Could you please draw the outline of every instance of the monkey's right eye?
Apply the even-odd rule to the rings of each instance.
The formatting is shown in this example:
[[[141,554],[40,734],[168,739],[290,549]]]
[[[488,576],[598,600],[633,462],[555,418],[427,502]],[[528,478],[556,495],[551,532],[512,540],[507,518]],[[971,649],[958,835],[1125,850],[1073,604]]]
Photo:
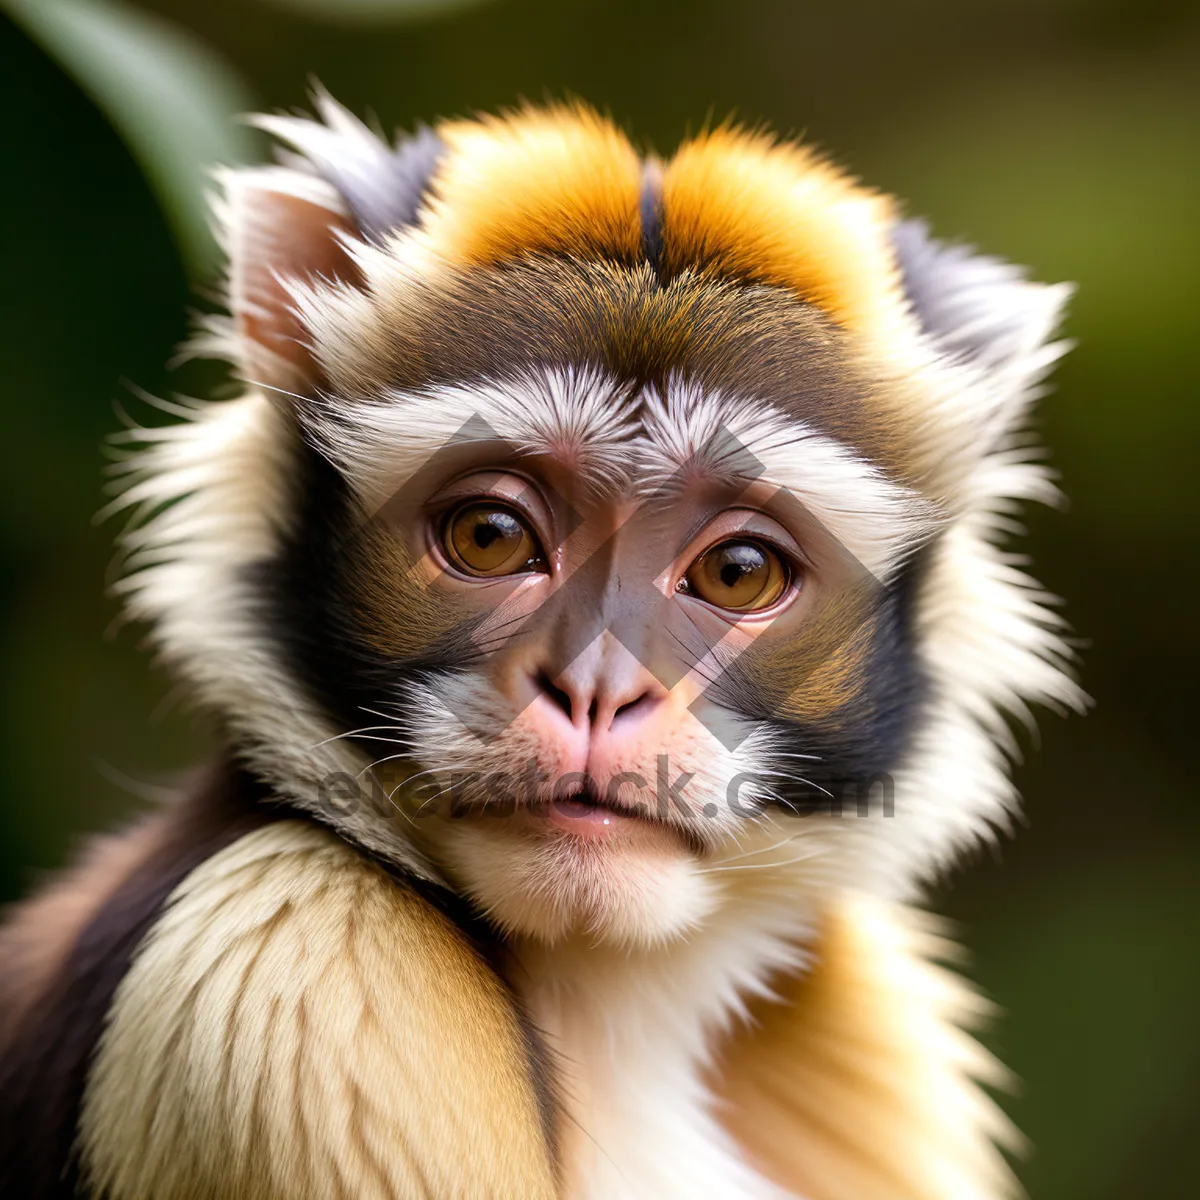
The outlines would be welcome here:
[[[440,540],[448,561],[464,573],[477,576],[494,577],[545,570],[545,557],[540,544],[522,516],[503,504],[486,501],[470,501],[451,511],[443,522]]]

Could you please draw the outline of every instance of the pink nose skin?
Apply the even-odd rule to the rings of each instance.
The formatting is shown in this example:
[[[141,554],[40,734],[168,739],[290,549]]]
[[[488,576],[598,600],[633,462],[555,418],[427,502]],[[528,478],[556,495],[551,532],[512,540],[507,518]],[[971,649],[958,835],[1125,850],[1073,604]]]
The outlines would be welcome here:
[[[667,689],[615,639],[605,634],[553,679],[545,669],[530,674],[536,697],[525,713],[549,760],[560,764],[558,791],[565,793],[576,789],[587,775],[597,796],[604,796],[614,775],[648,761],[652,771],[656,754],[665,753]]]

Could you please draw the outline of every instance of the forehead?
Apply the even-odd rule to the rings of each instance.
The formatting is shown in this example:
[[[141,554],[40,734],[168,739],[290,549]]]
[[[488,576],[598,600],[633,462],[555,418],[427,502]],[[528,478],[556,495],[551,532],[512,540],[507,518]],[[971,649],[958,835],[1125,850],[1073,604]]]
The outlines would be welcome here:
[[[378,244],[355,244],[359,286],[320,285],[297,294],[326,378],[327,394],[309,424],[365,498],[385,496],[453,441],[498,439],[522,453],[547,453],[611,490],[652,488],[683,469],[764,477],[847,524],[887,515],[888,537],[903,542],[917,522],[921,415],[884,352],[908,318],[889,238],[890,202],[856,184],[802,148],[731,130],[711,132],[684,145],[667,164],[641,158],[612,123],[588,111],[555,109],[439,127],[445,150],[415,224]]]
[[[706,394],[736,397],[837,439],[900,480],[909,478],[916,457],[913,423],[902,420],[903,402],[858,336],[780,287],[733,282],[704,271],[687,271],[664,284],[649,266],[537,257],[495,267],[389,273],[368,291],[329,291],[310,300],[310,322],[334,400],[364,400],[564,372],[610,378],[616,395],[665,390],[670,379]],[[463,423],[472,415],[469,405],[461,413]]]

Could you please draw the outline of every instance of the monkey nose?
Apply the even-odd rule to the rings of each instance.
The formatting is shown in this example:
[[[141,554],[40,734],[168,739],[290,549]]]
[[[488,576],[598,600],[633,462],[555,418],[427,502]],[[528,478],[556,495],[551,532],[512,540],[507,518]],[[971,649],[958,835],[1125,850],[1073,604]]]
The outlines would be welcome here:
[[[598,742],[623,742],[639,739],[667,696],[667,689],[618,641],[606,634],[561,671],[554,672],[542,663],[529,671],[544,732],[584,751]]]
[[[556,681],[544,670],[539,670],[533,677],[534,688],[553,710],[562,716],[571,727],[592,736],[603,734],[617,734],[641,722],[640,718],[649,716],[662,697],[655,692],[662,692],[656,681],[639,679],[615,680],[603,677],[591,679],[572,679],[564,675]]]

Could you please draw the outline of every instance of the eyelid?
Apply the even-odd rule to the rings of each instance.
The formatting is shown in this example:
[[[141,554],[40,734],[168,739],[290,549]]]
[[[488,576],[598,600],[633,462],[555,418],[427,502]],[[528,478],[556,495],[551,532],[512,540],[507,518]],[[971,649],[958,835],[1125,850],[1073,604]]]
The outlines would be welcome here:
[[[473,501],[485,502],[492,500],[512,508],[527,520],[544,553],[553,540],[554,528],[553,515],[534,480],[520,473],[506,469],[480,470],[476,468],[445,485],[431,496],[425,507],[438,522],[457,506]],[[505,489],[497,486],[497,482],[512,480],[521,484],[521,488]],[[536,502],[536,506],[530,502],[531,496]]]
[[[732,508],[724,511],[709,519],[685,541],[677,556],[678,561],[686,561],[683,574],[705,554],[722,543],[731,540],[747,540],[761,542],[776,553],[787,563],[797,563],[807,569],[813,569],[814,565],[810,557],[796,540],[771,517],[760,509]]]

